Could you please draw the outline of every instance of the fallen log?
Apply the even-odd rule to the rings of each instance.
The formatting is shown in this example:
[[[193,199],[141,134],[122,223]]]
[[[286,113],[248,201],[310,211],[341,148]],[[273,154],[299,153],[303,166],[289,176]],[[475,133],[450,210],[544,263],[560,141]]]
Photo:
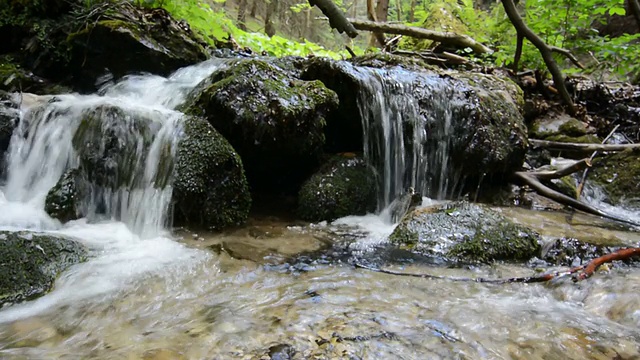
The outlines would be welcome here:
[[[587,158],[575,162],[563,168],[553,171],[538,171],[528,172],[527,174],[535,177],[540,180],[549,180],[561,178],[582,170],[587,169],[591,166],[591,159]]]
[[[467,47],[480,54],[492,54],[493,50],[470,37],[466,35],[449,32],[440,32],[416,27],[363,20],[349,18],[348,21],[358,30],[377,32],[381,32],[389,34],[403,35],[412,37],[433,40],[445,44],[463,47]]]
[[[573,275],[572,280],[575,282],[587,279],[592,276],[601,265],[617,260],[626,260],[636,256],[640,256],[640,248],[627,248],[618,250],[609,254],[593,259],[585,265],[574,267],[564,271],[558,271],[537,276],[525,277],[518,277],[503,279],[475,278],[465,277],[452,277],[436,275],[424,273],[419,274],[415,273],[398,272],[379,268],[375,268],[358,263],[354,263],[355,267],[372,271],[391,275],[453,281],[497,284],[520,283],[535,283],[546,282],[566,276]]]
[[[590,152],[599,151],[623,151],[629,149],[640,149],[640,144],[608,144],[586,143],[577,143],[559,142],[534,139],[529,139],[529,143],[535,147],[540,148],[563,151],[563,150],[570,151]]]

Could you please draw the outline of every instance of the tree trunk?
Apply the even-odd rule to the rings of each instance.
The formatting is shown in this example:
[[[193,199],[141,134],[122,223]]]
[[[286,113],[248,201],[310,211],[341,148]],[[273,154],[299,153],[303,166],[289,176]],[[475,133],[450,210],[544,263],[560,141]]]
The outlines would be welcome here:
[[[352,8],[352,12],[351,17],[353,18],[357,18],[357,12],[358,0],[353,0]]]
[[[240,0],[238,4],[237,26],[240,30],[247,31],[245,23],[246,19],[246,6],[247,0]]]
[[[258,0],[254,0],[252,4],[252,6],[250,12],[250,17],[255,19],[257,14],[257,10]]]
[[[385,22],[388,20],[388,16],[389,0],[378,0],[376,11],[377,21],[381,22]]]
[[[396,4],[397,20],[398,22],[402,22],[402,7],[401,0],[396,0]]]
[[[267,8],[265,18],[265,33],[270,37],[274,36],[276,33],[276,29],[274,24],[272,20],[272,15],[277,12],[279,0],[270,0],[268,4],[267,3]]]
[[[640,2],[637,0],[629,0],[629,6],[638,24],[639,30],[640,28]]]
[[[369,47],[373,47],[377,46],[382,47],[385,45],[385,38],[383,33],[379,31],[373,30],[374,31],[370,39],[369,43]],[[367,9],[368,19],[373,22],[378,22],[379,20],[377,10],[374,6],[374,0],[367,0]]]
[[[575,115],[576,109],[565,85],[564,78],[561,71],[553,58],[552,49],[526,25],[520,16],[513,1],[514,0],[501,0],[506,13],[511,22],[514,26],[518,34],[529,40],[539,51],[547,67],[551,73],[554,81],[554,83],[560,94],[562,99],[567,106],[569,114]]]
[[[331,0],[308,0],[311,6],[317,6],[329,20],[330,26],[335,29],[340,33],[345,32],[349,37],[354,38],[359,34],[354,27],[347,19],[341,9],[337,7],[335,3]]]
[[[411,0],[410,8],[409,21],[409,22],[413,23],[415,20],[415,12],[416,0]]]

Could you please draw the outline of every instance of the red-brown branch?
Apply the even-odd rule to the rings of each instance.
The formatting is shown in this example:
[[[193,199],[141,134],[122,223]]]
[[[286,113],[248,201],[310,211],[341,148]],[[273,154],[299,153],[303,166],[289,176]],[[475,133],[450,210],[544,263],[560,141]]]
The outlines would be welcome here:
[[[423,274],[399,272],[372,267],[356,263],[355,267],[392,275],[445,280],[452,281],[487,283],[499,284],[514,283],[534,283],[545,282],[569,275],[574,275],[573,280],[577,282],[591,277],[600,265],[617,260],[625,260],[635,256],[640,256],[640,248],[628,248],[626,249],[621,249],[606,255],[594,259],[585,265],[578,266],[564,271],[559,271],[538,276],[526,277],[519,277],[504,279],[473,278],[463,277],[451,277],[428,274]]]

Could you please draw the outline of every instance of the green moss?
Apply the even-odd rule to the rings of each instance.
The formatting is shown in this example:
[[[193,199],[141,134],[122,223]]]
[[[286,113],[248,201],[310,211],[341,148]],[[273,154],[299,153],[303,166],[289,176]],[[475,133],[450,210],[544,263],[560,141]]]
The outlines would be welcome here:
[[[417,209],[405,216],[389,237],[390,242],[398,246],[409,246],[413,251],[430,256],[440,257],[452,261],[477,262],[485,263],[497,260],[525,260],[537,255],[540,251],[539,236],[533,231],[521,225],[514,223],[497,212],[484,206],[462,202],[455,202],[446,204]]]
[[[559,130],[561,134],[566,135],[572,137],[579,137],[587,134],[586,127],[584,123],[574,118],[573,118],[559,126]]]
[[[298,195],[298,214],[302,219],[313,221],[334,220],[338,218],[350,215],[363,215],[376,209],[377,192],[375,172],[363,159],[335,156],[319,171],[303,184]]]
[[[594,161],[594,165],[590,173],[590,179],[603,188],[610,201],[614,204],[635,198],[640,191],[640,151],[635,151],[630,149],[609,156],[598,158]]]
[[[207,122],[199,118],[191,117],[185,121],[183,139],[178,143],[173,196],[175,203],[177,221],[209,228],[220,229],[233,225],[241,224],[246,220],[251,204],[251,199],[243,167],[240,158],[231,145]]]
[[[595,143],[600,144],[601,140],[597,136],[593,135],[587,135],[579,136],[575,137],[562,134],[557,135],[550,136],[544,139],[550,141],[564,142],[577,143]]]
[[[51,287],[59,274],[73,264],[87,260],[87,250],[80,244],[75,241],[65,238],[28,232],[13,232],[1,231],[0,236],[0,285],[0,305],[9,302],[13,303],[33,299],[46,293]]]

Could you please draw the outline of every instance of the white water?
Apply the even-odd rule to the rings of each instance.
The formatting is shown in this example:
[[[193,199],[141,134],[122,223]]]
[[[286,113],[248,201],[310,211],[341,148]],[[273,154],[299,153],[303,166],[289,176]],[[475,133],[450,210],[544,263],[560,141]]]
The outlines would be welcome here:
[[[168,207],[171,196],[171,186],[157,189],[155,181],[168,168],[162,168],[161,156],[168,149],[172,157],[179,137],[182,114],[174,109],[184,102],[188,92],[214,71],[228,64],[226,60],[211,60],[179,71],[167,78],[149,75],[129,76],[118,83],[104,85],[98,94],[85,96],[73,94],[39,98],[22,103],[20,123],[11,141],[7,159],[8,166],[7,181],[0,189],[0,230],[28,230],[60,234],[76,238],[92,250],[92,257],[88,262],[75,266],[56,282],[55,289],[45,297],[0,311],[0,323],[28,316],[59,306],[98,296],[110,296],[139,276],[168,274],[173,267],[178,271],[186,271],[208,255],[185,247],[169,238],[166,229]],[[131,156],[126,157],[132,167],[139,169],[124,186],[111,190],[98,186],[91,186],[91,195],[85,202],[87,218],[69,222],[64,225],[48,216],[43,209],[47,193],[65,171],[79,164],[79,159],[72,142],[77,129],[88,112],[99,107],[122,110],[101,112],[102,130],[115,131],[118,141],[132,140]],[[134,119],[145,119],[154,136],[152,142],[145,148],[143,138],[135,127]],[[117,182],[119,164],[115,164],[114,172],[110,175]]]
[[[454,109],[464,105],[462,98],[452,86],[437,77],[421,76],[400,69],[386,70],[367,68],[354,68],[354,72],[359,78],[365,89],[359,96],[358,105],[363,121],[364,154],[366,159],[376,168],[379,178],[379,188],[378,211],[381,212],[391,204],[395,198],[403,194],[411,187],[417,192],[432,198],[441,199],[451,195],[456,190],[459,174],[454,174],[450,164],[450,150],[454,132],[453,125]],[[416,91],[428,91],[429,104],[419,104]]]

